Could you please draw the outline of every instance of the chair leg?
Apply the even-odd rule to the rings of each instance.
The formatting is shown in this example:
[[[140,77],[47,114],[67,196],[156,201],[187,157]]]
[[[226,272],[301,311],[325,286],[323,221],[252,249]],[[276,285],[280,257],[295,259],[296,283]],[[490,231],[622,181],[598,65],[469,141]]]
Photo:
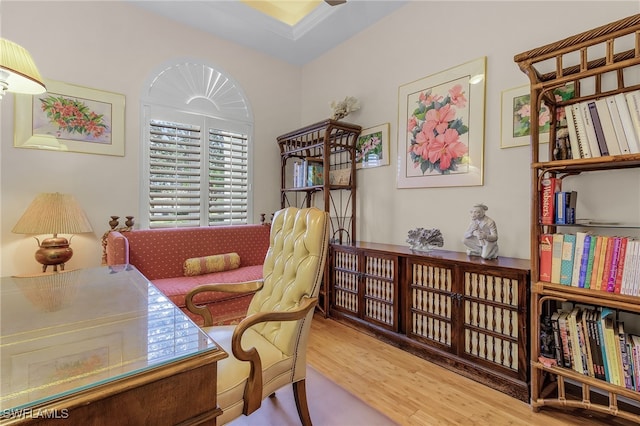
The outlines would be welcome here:
[[[307,401],[305,380],[304,379],[297,382],[293,383],[293,388],[295,401],[299,417],[303,426],[311,426],[312,424],[310,417]]]

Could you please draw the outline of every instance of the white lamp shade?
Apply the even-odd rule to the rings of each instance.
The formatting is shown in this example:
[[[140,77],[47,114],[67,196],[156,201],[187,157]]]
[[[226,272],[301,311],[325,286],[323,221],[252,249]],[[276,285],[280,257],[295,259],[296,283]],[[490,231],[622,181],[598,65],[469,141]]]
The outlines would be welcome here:
[[[0,82],[9,92],[29,94],[38,94],[46,92],[46,88],[31,56],[27,50],[17,44],[5,39],[0,39]]]

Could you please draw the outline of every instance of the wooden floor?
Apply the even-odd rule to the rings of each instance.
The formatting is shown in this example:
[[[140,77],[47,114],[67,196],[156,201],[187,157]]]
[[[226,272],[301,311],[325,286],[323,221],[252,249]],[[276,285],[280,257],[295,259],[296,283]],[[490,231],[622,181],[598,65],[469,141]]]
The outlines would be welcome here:
[[[313,321],[308,349],[307,362],[318,371],[401,425],[539,425],[546,426],[569,425],[632,425],[633,423],[614,417],[578,410],[569,411],[545,408],[536,413],[525,403],[417,357],[334,320],[324,318],[317,314]]]

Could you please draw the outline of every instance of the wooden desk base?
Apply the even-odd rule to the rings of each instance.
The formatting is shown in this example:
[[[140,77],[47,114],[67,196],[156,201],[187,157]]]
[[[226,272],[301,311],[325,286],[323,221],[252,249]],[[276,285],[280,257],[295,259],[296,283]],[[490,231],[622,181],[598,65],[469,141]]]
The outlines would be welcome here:
[[[125,424],[138,425],[216,425],[216,419],[222,412],[216,405],[216,395],[217,361],[227,356],[222,351],[214,351],[207,354],[167,366],[161,366],[154,370],[83,391],[32,408],[14,419],[8,420],[6,424],[51,425],[77,425],[108,426]]]

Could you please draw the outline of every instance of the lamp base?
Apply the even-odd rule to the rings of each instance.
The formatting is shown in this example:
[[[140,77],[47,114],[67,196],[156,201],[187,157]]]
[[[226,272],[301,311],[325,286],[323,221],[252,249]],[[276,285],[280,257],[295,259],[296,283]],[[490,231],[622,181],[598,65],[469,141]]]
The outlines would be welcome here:
[[[64,272],[64,266],[67,261],[70,260],[73,254],[73,250],[69,246],[69,241],[65,238],[55,236],[51,238],[44,239],[39,245],[40,248],[35,252],[35,259],[43,265],[42,272],[46,272],[47,266],[52,265],[54,272],[58,272],[58,265],[60,265],[60,269]]]

